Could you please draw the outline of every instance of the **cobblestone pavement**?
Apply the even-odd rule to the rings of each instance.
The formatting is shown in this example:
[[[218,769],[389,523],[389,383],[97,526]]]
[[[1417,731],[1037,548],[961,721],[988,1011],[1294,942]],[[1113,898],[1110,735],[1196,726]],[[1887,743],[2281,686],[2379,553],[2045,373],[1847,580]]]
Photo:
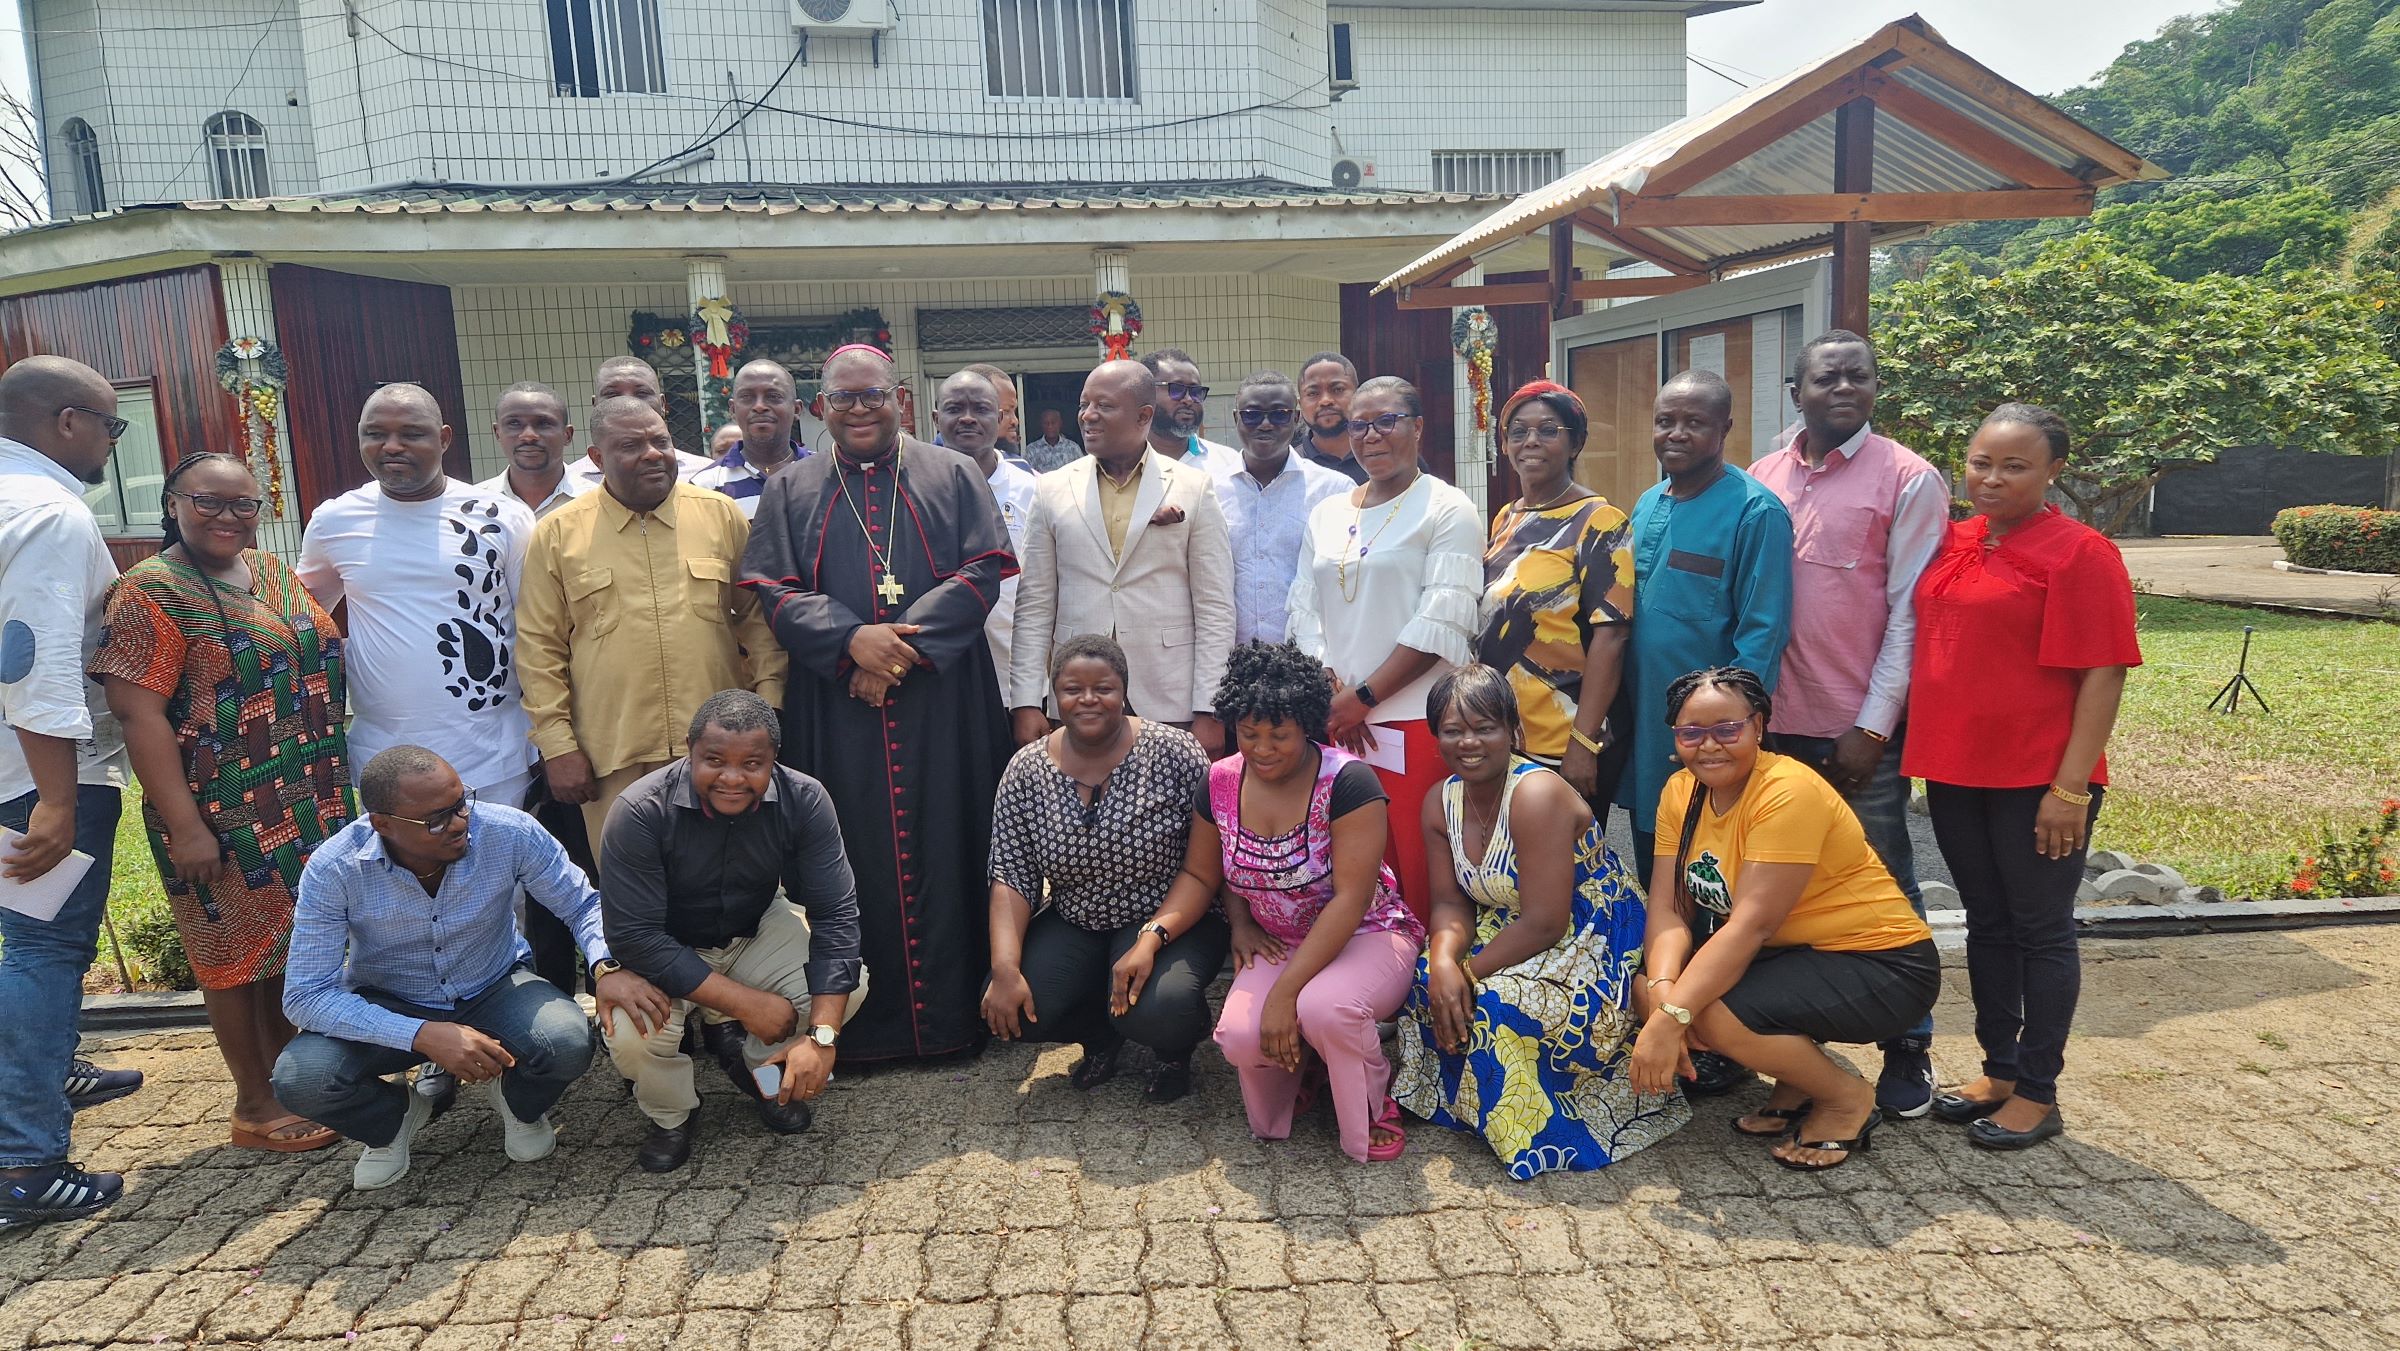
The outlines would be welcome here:
[[[106,1219],[0,1235],[0,1346],[187,1343],[354,1348],[955,1348],[1792,1346],[1813,1348],[2386,1347],[2400,1345],[2399,927],[2094,944],[2065,1093],[2072,1136],[2023,1155],[1986,1155],[1932,1122],[1888,1126],[1869,1155],[1822,1177],[1785,1173],[1722,1124],[1751,1094],[1708,1106],[1679,1137],[1604,1172],[1509,1183],[1479,1142],[1417,1126],[1399,1164],[1352,1166],[1318,1117],[1281,1145],[1248,1137],[1230,1072],[1208,1052],[1193,1100],[1145,1111],[1133,1079],[1085,1096],[1064,1081],[1071,1051],[999,1047],[972,1066],[885,1073],[837,1083],[811,1136],[771,1140],[723,1083],[710,1083],[700,1158],[680,1175],[652,1178],[631,1161],[644,1123],[600,1069],[564,1104],[565,1142],[549,1161],[509,1166],[489,1111],[470,1100],[424,1134],[412,1176],[380,1193],[350,1190],[351,1147],[284,1159],[220,1149],[229,1102],[212,1048],[191,1034],[115,1044],[102,1058],[150,1073],[144,1092],[85,1115],[77,1141],[87,1163],[132,1174],[129,1195]],[[1952,970],[1937,1056],[1949,1076],[1972,1072],[1963,973]]]

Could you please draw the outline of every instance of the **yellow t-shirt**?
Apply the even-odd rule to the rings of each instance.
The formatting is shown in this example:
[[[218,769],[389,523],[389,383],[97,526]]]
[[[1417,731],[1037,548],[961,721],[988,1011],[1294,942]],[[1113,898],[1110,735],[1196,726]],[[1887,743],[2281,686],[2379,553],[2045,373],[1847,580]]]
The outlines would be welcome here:
[[[1806,863],[1814,868],[1802,894],[1766,945],[1772,947],[1805,946],[1824,951],[1885,951],[1927,940],[1931,934],[1868,842],[1855,812],[1819,774],[1798,760],[1762,750],[1743,795],[1731,812],[1720,817],[1705,799],[1684,870],[1693,904],[1722,916],[1728,912],[1741,869],[1746,863]],[[1670,860],[1676,855],[1695,781],[1689,770],[1680,770],[1668,780],[1658,808],[1656,850]]]

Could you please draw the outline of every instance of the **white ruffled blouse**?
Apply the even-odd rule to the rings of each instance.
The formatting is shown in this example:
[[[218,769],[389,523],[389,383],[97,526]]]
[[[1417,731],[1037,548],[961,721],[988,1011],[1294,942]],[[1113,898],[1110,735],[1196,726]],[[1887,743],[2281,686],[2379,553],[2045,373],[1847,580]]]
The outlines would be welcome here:
[[[1479,511],[1465,493],[1424,473],[1397,500],[1359,509],[1346,492],[1321,501],[1310,513],[1306,555],[1289,592],[1291,638],[1352,685],[1368,677],[1401,645],[1436,656],[1437,662],[1423,675],[1400,690],[1379,690],[1370,722],[1389,723],[1424,720],[1427,695],[1435,682],[1454,666],[1471,661],[1483,581],[1483,525]]]

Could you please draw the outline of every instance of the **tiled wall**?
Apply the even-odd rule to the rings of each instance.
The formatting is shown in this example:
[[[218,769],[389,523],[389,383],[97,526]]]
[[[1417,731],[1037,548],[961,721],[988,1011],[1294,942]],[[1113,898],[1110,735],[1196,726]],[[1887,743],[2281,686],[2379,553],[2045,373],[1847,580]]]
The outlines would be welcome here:
[[[1331,116],[1342,153],[1376,166],[1366,186],[1415,190],[1432,188],[1432,153],[1459,150],[1561,151],[1570,171],[1680,117],[1685,113],[1684,20],[1679,16],[1612,12],[1578,13],[1559,10],[1389,9],[1329,6],[1328,21],[1350,23],[1357,89],[1344,95]]]
[[[685,306],[682,286],[455,287],[452,292],[468,418],[476,474],[498,473],[503,462],[487,425],[499,392],[518,380],[537,380],[553,385],[578,409],[588,397],[593,370],[602,359],[625,353],[627,318],[634,309],[677,314]],[[1143,276],[1137,268],[1132,282],[1146,320],[1138,350],[1178,345],[1190,353],[1213,389],[1208,429],[1215,440],[1233,441],[1231,402],[1240,377],[1265,364],[1292,371],[1307,354],[1339,344],[1338,288],[1332,283],[1291,276],[1258,274]],[[960,355],[917,352],[916,309],[1088,303],[1092,289],[1089,277],[886,284],[732,283],[732,297],[753,320],[832,316],[860,306],[877,306],[891,327],[898,362],[927,409],[931,384],[966,363]],[[1002,359],[1010,369],[1078,369],[1097,358],[1085,347],[1034,359]]]

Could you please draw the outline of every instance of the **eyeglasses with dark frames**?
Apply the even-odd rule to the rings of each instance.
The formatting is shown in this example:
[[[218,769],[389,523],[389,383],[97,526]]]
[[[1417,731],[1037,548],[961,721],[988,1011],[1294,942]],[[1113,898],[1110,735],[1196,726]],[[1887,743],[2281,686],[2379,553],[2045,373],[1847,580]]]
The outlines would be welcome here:
[[[1524,445],[1536,440],[1549,441],[1558,439],[1566,429],[1555,421],[1546,421],[1538,424],[1514,423],[1505,429],[1505,439],[1509,445]]]
[[[1196,383],[1175,381],[1162,384],[1161,389],[1172,400],[1204,401],[1208,396],[1210,391],[1207,385]]]
[[[1297,410],[1289,407],[1277,406],[1263,409],[1240,409],[1236,411],[1236,418],[1242,426],[1253,429],[1264,428],[1280,428],[1291,424],[1297,415]]]
[[[1402,423],[1411,419],[1411,415],[1388,413],[1371,420],[1350,419],[1346,425],[1352,437],[1366,437],[1371,431],[1380,437],[1392,435]]]
[[[1705,740],[1714,739],[1719,745],[1731,746],[1737,743],[1752,723],[1752,718],[1707,725],[1679,724],[1672,729],[1678,743],[1686,747],[1698,746]]]
[[[847,411],[854,407],[867,411],[879,410],[894,391],[888,387],[869,387],[857,390],[830,390],[824,392],[823,397],[828,409]]]
[[[129,429],[132,424],[129,420],[101,412],[95,409],[80,405],[66,405],[60,410],[81,412],[96,418],[102,422],[108,438],[112,442],[119,440]]]
[[[256,518],[264,506],[264,499],[255,497],[226,498],[211,494],[193,494],[171,489],[166,492],[166,496],[181,498],[190,503],[201,516],[211,518],[219,517],[229,512],[238,519],[247,520]]]
[[[393,820],[417,825],[433,834],[445,833],[453,824],[465,820],[477,802],[477,795],[472,788],[465,790],[461,799],[451,806],[437,810],[422,819],[404,817],[389,813],[377,813]]]

